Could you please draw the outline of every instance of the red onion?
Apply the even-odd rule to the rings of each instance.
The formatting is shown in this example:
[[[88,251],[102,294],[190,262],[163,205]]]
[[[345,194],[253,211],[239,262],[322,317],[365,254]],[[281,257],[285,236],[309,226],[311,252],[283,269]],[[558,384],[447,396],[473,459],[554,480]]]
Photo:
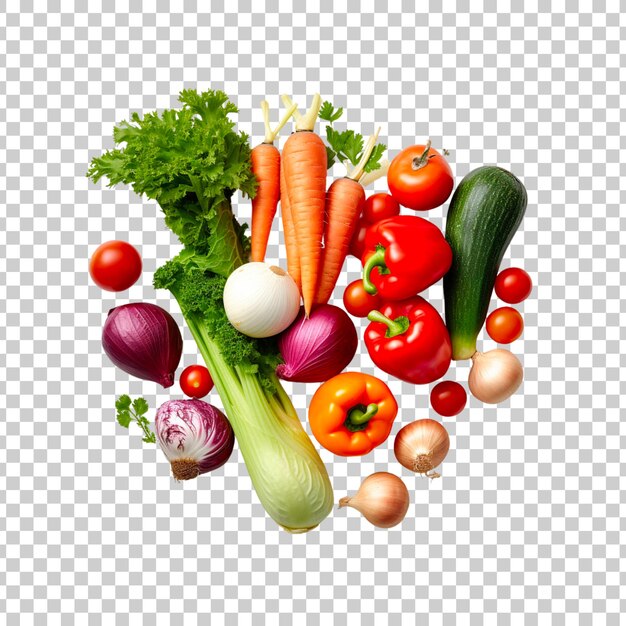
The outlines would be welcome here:
[[[130,303],[110,310],[103,329],[102,342],[105,353],[116,366],[135,377],[156,382],[166,388],[174,383],[174,374],[181,358],[183,343],[180,331],[175,321],[169,313],[157,305],[146,303]]]
[[[341,308],[328,304],[323,304],[316,307],[307,320],[302,306],[296,321],[279,336],[278,344],[284,363],[277,367],[276,372],[279,378],[295,382],[323,382],[338,374],[350,363],[356,352],[358,341],[356,330],[350,318]]]
[[[155,430],[161,448],[171,464],[173,476],[178,480],[187,480],[220,467],[228,460],[233,450],[234,438],[232,427],[224,414],[212,405],[200,400],[175,400],[166,402],[158,409],[155,419]]]

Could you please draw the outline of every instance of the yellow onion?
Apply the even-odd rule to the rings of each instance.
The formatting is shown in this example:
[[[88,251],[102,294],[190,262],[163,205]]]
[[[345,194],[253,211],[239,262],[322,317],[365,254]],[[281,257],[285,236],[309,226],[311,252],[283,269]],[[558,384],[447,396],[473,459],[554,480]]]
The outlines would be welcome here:
[[[431,479],[441,476],[433,469],[442,463],[448,453],[450,445],[449,435],[443,425],[433,419],[422,419],[411,423],[403,427],[396,436],[394,444],[394,453],[398,461],[406,468],[420,474],[424,474]]]
[[[339,509],[348,506],[359,511],[373,525],[382,528],[389,528],[398,524],[405,518],[409,504],[409,493],[403,481],[395,475],[385,472],[379,472],[371,475],[365,479],[355,495],[341,498],[339,502]]]
[[[484,353],[476,352],[472,357],[472,366],[468,380],[469,389],[473,396],[487,404],[496,404],[505,400],[515,393],[523,381],[523,368],[518,358],[509,351],[501,349],[496,349]]]

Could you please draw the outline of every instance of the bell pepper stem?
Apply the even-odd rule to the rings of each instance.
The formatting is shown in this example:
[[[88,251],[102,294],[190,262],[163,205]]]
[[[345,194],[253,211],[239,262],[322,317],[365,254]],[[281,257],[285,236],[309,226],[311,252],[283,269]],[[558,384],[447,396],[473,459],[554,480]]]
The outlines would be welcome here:
[[[377,310],[373,310],[368,315],[368,320],[385,324],[387,326],[386,337],[391,338],[405,333],[408,329],[410,325],[409,319],[405,316],[400,316],[393,320],[387,317]]]
[[[366,424],[378,411],[378,404],[373,403],[365,407],[362,405],[358,405],[349,410],[347,415],[347,419],[353,426],[360,426]]]
[[[379,267],[382,271],[387,271],[387,267],[385,261],[385,247],[378,245],[375,252],[366,262],[363,269],[363,285],[366,292],[372,295],[377,295],[377,290],[371,279],[371,272],[375,267]]]

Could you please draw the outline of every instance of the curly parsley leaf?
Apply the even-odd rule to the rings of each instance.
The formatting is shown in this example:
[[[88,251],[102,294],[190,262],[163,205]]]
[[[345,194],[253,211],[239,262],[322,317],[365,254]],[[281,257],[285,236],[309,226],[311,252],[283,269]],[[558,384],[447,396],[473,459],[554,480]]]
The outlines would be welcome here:
[[[235,125],[228,115],[238,112],[237,108],[222,91],[209,90],[201,93],[188,89],[181,92],[179,98],[183,108],[148,113],[141,117],[137,112],[114,128],[114,143],[124,145],[93,159],[87,174],[94,182],[105,176],[110,187],[122,183],[130,185],[137,194],[156,200],[165,214],[165,222],[185,246],[206,257],[214,272],[226,276],[243,263],[248,240],[243,229],[235,220],[230,207],[230,199],[236,189],[251,197],[255,196],[257,183],[251,170],[250,151],[247,134],[233,130]]]
[[[274,369],[281,362],[275,339],[253,339],[237,331],[228,320],[223,303],[223,292],[226,279],[213,273],[206,265],[202,257],[183,250],[180,254],[167,262],[154,273],[153,287],[169,289],[176,298],[188,324],[203,330],[217,346],[225,361],[247,373],[257,374],[262,386],[271,391],[275,386]]]

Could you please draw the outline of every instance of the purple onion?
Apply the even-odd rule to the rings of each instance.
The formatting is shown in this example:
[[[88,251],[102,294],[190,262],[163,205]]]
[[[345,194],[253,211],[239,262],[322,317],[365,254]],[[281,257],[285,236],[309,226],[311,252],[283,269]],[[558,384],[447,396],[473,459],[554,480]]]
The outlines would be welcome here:
[[[201,400],[200,399],[166,401],[158,410],[155,418],[155,430],[161,448],[171,464],[173,476],[177,480],[187,480],[220,467],[230,458],[234,444],[234,434],[231,426],[225,415],[215,407]]]
[[[102,342],[105,353],[116,366],[135,377],[156,382],[166,388],[172,386],[175,372],[181,359],[183,341],[179,328],[170,314],[159,306],[148,303],[130,303],[110,310],[103,329]]]
[[[302,306],[296,320],[279,337],[278,344],[284,363],[277,367],[276,372],[279,378],[295,382],[323,382],[338,374],[350,363],[356,352],[358,341],[356,330],[349,316],[341,308],[328,304],[323,304],[316,307],[307,320]]]

